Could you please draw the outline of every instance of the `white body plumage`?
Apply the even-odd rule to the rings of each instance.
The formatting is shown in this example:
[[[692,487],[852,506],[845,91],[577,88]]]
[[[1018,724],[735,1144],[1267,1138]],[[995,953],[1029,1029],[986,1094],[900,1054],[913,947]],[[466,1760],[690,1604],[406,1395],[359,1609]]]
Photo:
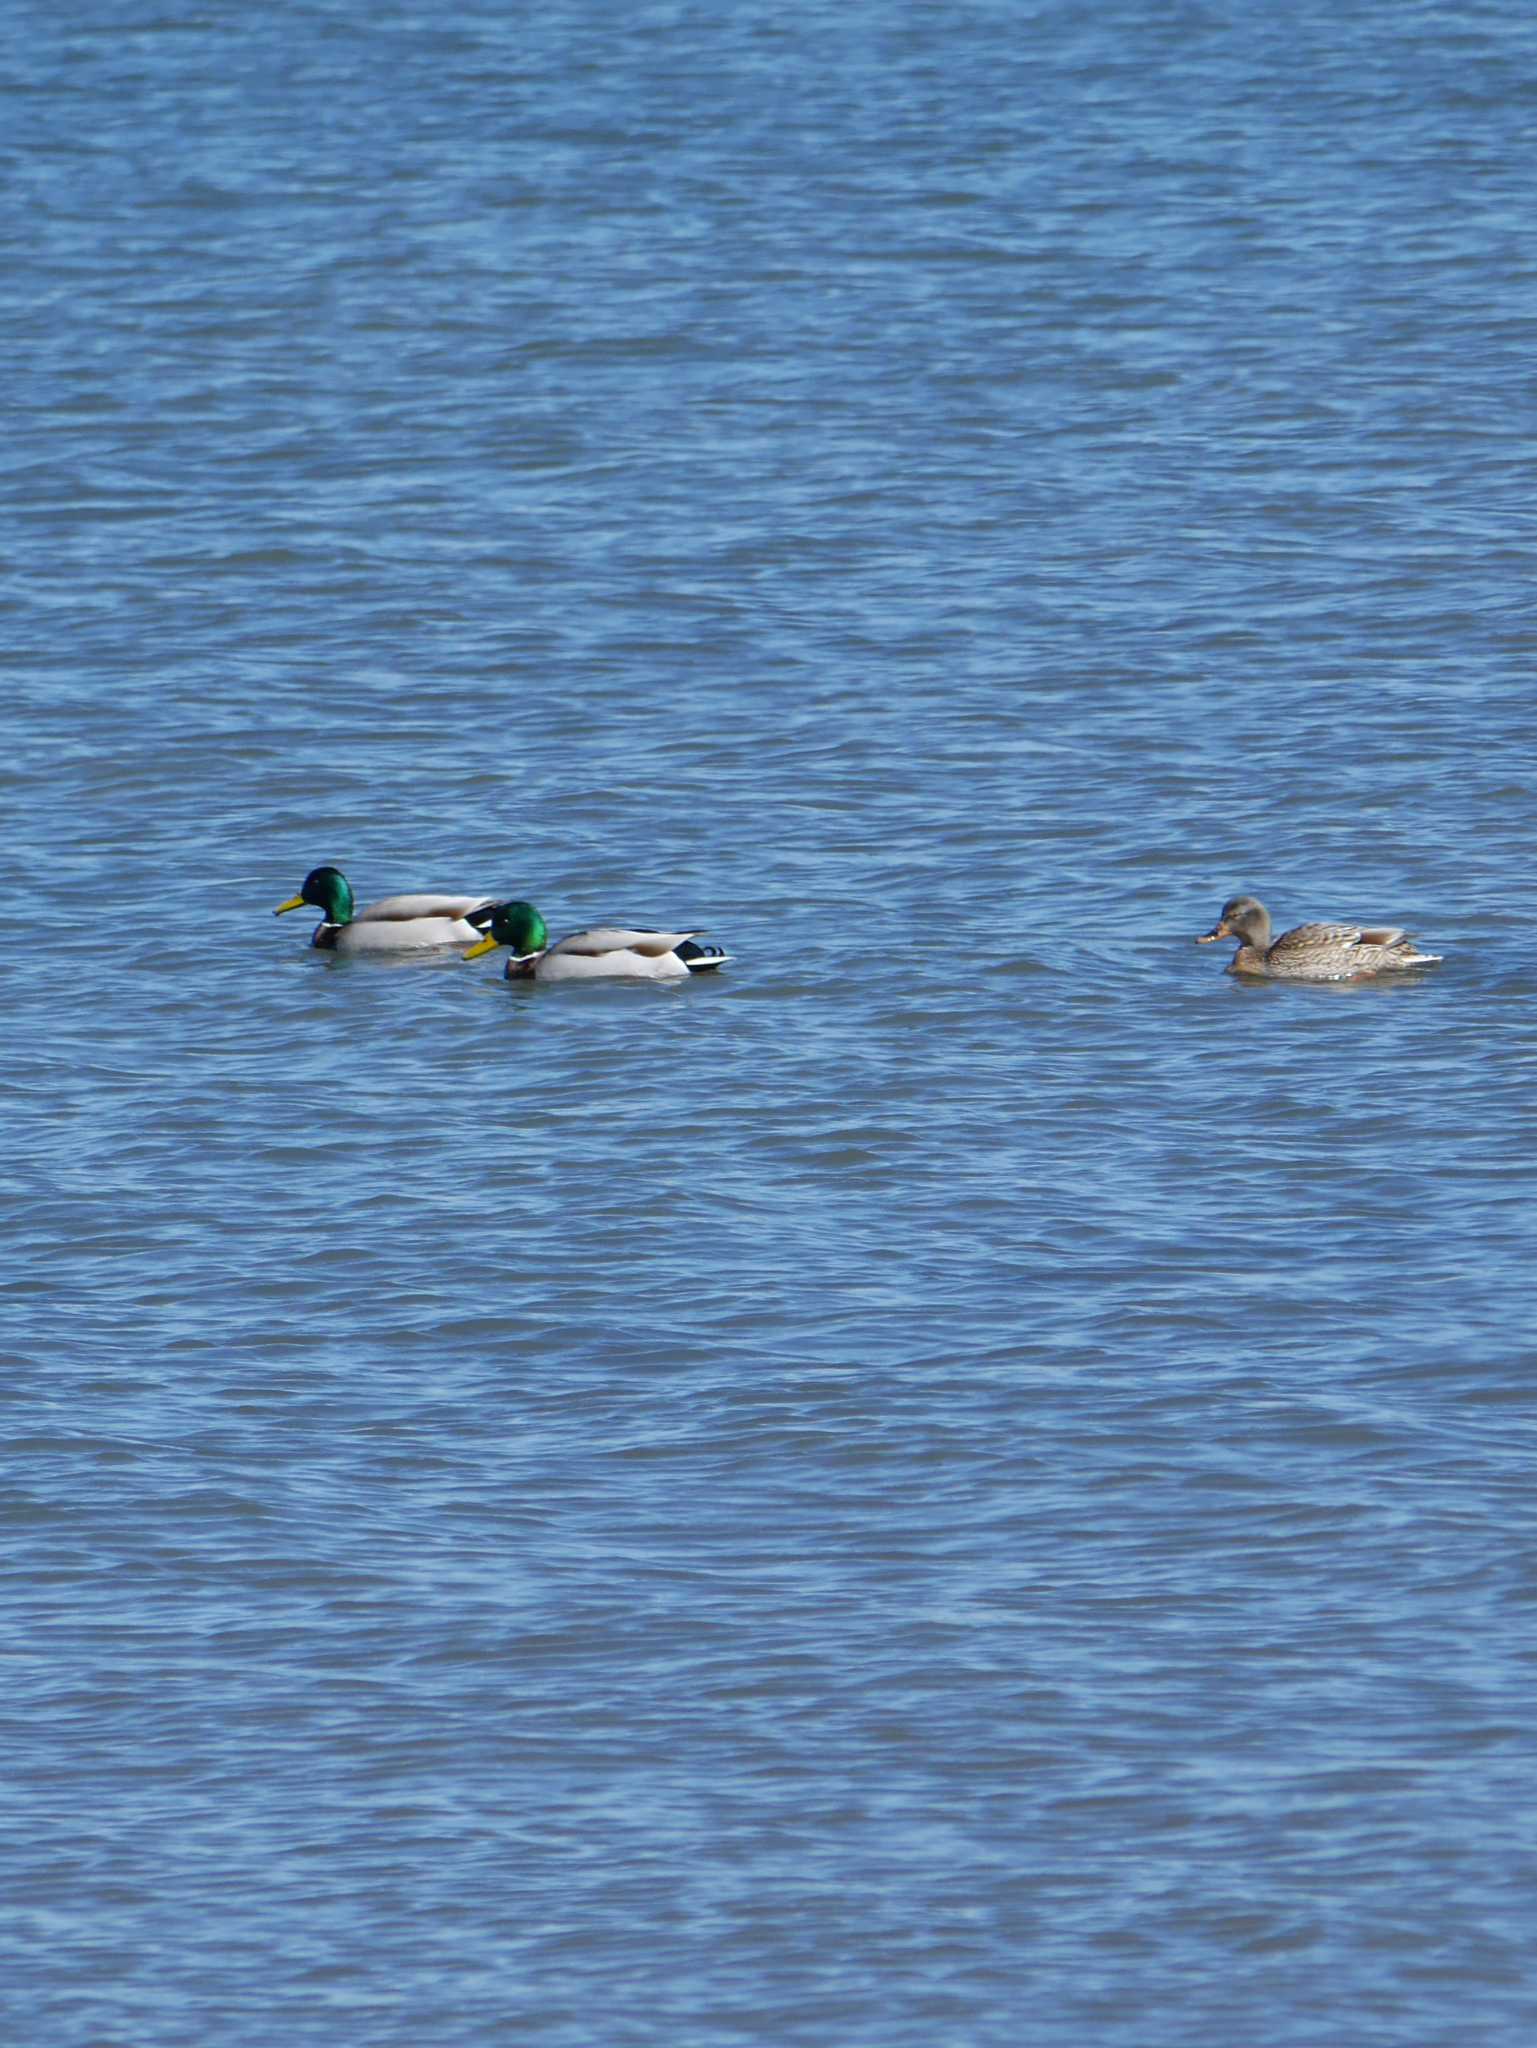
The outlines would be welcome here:
[[[530,961],[508,962],[508,978],[531,975],[540,982],[603,978],[681,980],[704,967],[717,967],[728,958],[721,948],[694,945],[695,965],[678,949],[697,940],[692,932],[664,932],[615,927],[591,929],[566,936]]]
[[[385,898],[363,908],[347,924],[336,926],[324,922],[316,928],[313,944],[346,953],[391,951],[475,943],[481,935],[477,928],[465,921],[468,913],[485,905],[485,895],[453,896],[418,892]]]

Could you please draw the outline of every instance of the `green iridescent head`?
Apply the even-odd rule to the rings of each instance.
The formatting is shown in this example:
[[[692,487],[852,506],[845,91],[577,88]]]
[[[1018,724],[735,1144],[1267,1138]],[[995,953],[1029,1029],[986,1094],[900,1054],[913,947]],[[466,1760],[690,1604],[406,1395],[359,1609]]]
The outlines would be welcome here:
[[[320,910],[327,923],[341,926],[350,923],[354,913],[353,892],[345,876],[334,866],[324,865],[311,871],[305,878],[299,893],[278,907],[274,914],[279,915],[310,905]]]
[[[469,920],[488,935],[463,955],[466,960],[482,956],[500,946],[508,947],[515,960],[529,958],[543,952],[549,944],[548,930],[539,912],[528,902],[516,900],[485,907],[474,912]]]

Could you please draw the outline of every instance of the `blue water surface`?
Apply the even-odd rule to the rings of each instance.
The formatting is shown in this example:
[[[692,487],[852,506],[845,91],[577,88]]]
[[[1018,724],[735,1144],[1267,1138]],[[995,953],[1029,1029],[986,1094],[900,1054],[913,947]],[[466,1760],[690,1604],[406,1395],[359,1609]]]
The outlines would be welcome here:
[[[593,2048],[1149,2048],[1505,2048],[1537,2026],[1534,1408],[1533,385],[1537,274],[1529,227],[1537,20],[1497,5],[803,5],[150,7],[95,0],[26,18],[0,69],[8,419],[0,510],[9,1137],[0,1160],[9,1368],[0,1382],[7,1811],[0,1867],[0,2013],[34,2048]],[[269,914],[324,860],[372,897],[427,888],[532,898],[558,933],[609,918],[709,930],[733,964],[682,986],[508,987],[491,961],[341,959]],[[1241,889],[1276,914],[1403,924],[1444,963],[1382,986],[1248,984],[1191,943]]]

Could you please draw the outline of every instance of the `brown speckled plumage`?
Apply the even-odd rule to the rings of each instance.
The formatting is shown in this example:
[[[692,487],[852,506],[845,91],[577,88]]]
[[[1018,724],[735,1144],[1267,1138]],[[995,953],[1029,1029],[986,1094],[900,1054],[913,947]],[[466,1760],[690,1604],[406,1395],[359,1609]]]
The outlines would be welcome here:
[[[1413,940],[1398,928],[1364,926],[1343,922],[1303,924],[1272,940],[1270,918],[1263,906],[1251,896],[1239,896],[1225,904],[1217,925],[1196,942],[1206,944],[1228,937],[1240,941],[1230,968],[1231,972],[1276,978],[1319,980],[1356,979],[1433,964],[1442,957],[1419,951]]]

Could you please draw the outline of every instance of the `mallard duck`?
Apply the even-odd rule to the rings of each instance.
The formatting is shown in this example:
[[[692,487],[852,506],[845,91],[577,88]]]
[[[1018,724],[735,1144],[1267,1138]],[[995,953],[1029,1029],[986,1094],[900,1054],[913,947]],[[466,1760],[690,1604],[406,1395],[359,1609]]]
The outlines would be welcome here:
[[[1233,937],[1240,943],[1228,971],[1277,978],[1320,980],[1354,979],[1434,964],[1443,957],[1419,951],[1414,941],[1396,927],[1365,927],[1349,923],[1309,923],[1293,928],[1272,941],[1270,915],[1254,897],[1245,895],[1228,900],[1214,929],[1196,940],[1202,945]]]
[[[298,893],[275,909],[278,916],[311,905],[323,913],[310,941],[315,948],[347,952],[390,951],[473,943],[480,935],[478,928],[466,921],[470,912],[488,905],[486,895],[409,894],[385,898],[355,911],[353,891],[345,876],[335,866],[324,865],[309,872]]]
[[[463,956],[467,962],[505,945],[513,953],[505,969],[506,978],[531,977],[541,982],[583,978],[633,978],[675,980],[721,967],[730,957],[720,946],[699,943],[697,934],[622,928],[598,928],[580,931],[551,944],[547,927],[540,913],[528,902],[511,901],[473,910],[469,920],[487,934]]]

